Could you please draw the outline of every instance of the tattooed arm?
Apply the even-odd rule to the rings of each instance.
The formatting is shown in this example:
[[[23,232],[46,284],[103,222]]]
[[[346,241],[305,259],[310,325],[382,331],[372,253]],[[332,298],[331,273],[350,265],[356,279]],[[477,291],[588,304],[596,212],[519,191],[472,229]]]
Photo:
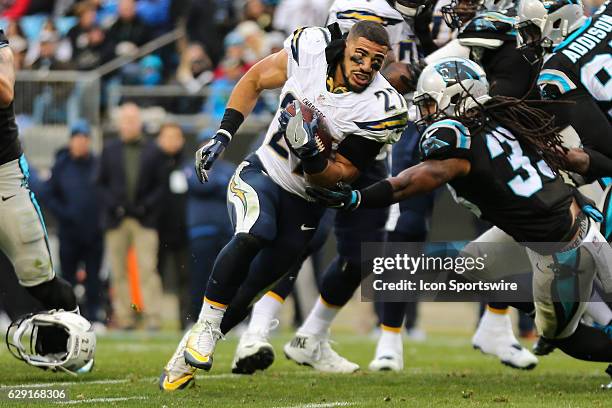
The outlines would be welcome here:
[[[13,56],[11,49],[6,45],[0,42],[0,107],[7,107],[13,101],[14,93],[15,74]],[[3,37],[3,33],[0,33],[0,37]]]

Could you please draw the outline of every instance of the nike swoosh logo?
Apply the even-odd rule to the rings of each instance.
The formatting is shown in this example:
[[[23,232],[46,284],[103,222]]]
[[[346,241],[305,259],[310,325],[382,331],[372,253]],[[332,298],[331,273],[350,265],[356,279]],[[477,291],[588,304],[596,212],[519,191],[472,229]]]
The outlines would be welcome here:
[[[313,230],[317,228],[313,227],[309,227],[304,224],[303,223],[300,227],[301,230],[304,231]]]
[[[16,196],[16,194],[13,194],[13,195],[5,197],[6,196],[2,196],[2,200],[3,202],[8,200]]]

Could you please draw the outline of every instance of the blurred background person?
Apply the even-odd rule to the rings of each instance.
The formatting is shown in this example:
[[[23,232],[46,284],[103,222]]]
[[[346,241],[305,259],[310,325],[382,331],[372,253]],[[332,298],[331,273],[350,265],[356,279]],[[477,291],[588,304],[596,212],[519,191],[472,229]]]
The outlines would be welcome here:
[[[160,316],[162,293],[160,276],[157,271],[159,239],[156,228],[161,208],[161,202],[164,192],[164,166],[160,164],[163,158],[154,143],[144,140],[140,108],[132,103],[125,103],[120,108],[117,120],[119,138],[108,141],[102,151],[98,181],[103,203],[102,217],[107,251],[112,270],[112,281],[114,316],[116,327],[127,329],[134,328],[136,323],[131,303],[127,266],[128,251],[133,244],[137,260],[139,283],[143,300],[143,314],[145,329],[156,330],[160,328]]]
[[[227,187],[235,169],[235,165],[219,158],[215,164],[215,168],[209,172],[209,179],[207,183],[200,183],[195,173],[193,165],[189,163],[184,169],[188,182],[187,205],[187,222],[191,262],[191,304],[192,316],[197,317],[203,302],[202,294],[204,293],[216,257],[219,252],[229,241],[233,234],[226,202]],[[214,136],[215,132],[211,129],[207,129],[198,134],[198,141],[201,146]]]
[[[82,282],[85,287],[85,296],[77,296],[82,314],[90,321],[99,323],[105,320],[100,307],[104,297],[100,275],[100,270],[103,254],[103,235],[99,222],[100,208],[95,181],[95,176],[98,160],[91,150],[90,127],[86,121],[81,120],[71,127],[68,146],[57,151],[50,177],[42,187],[40,193],[42,203],[49,209],[58,221],[59,229],[59,257],[62,275],[73,287]],[[84,281],[80,282],[77,272],[84,266]]]
[[[109,29],[107,33],[107,39],[110,47],[115,56],[123,56],[132,55],[136,52],[138,48],[149,40],[149,32],[147,27],[136,14],[136,4],[135,0],[119,0],[118,11],[118,17],[114,24]]]
[[[184,156],[183,148],[185,143],[183,132],[177,123],[166,123],[161,127],[157,140],[157,144],[164,156],[166,166],[164,185],[165,189],[161,204],[162,208],[158,225],[159,241],[159,270],[161,274],[164,291],[174,293],[178,299],[180,328],[184,331],[190,319],[191,291],[189,265],[189,251],[186,220],[186,212],[188,184],[183,168],[191,164],[191,154],[188,159]]]
[[[227,58],[222,61],[218,70],[218,77],[216,77],[209,87],[209,94],[204,107],[204,113],[211,115],[211,120],[216,123],[221,121],[230,95],[234,87],[245,72],[245,67],[242,61],[234,58]]]
[[[92,1],[85,1],[77,4],[74,9],[74,13],[78,16],[78,23],[67,32],[66,37],[70,45],[71,53],[71,58],[77,70],[89,70],[97,68],[107,61],[111,56],[111,50],[107,41],[105,32],[97,23],[97,9],[96,4]]]

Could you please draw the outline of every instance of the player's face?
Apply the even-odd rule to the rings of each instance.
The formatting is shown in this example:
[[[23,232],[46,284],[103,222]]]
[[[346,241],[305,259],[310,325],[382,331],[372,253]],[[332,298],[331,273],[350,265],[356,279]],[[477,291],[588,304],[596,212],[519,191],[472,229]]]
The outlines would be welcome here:
[[[344,71],[349,84],[347,84],[350,89],[355,92],[363,92],[372,81],[377,72],[381,69],[388,50],[386,46],[375,43],[363,37],[358,37],[347,42],[344,58]]]
[[[455,11],[462,24],[464,24],[468,21],[472,19],[475,15],[480,5],[480,0],[459,0],[455,7]]]

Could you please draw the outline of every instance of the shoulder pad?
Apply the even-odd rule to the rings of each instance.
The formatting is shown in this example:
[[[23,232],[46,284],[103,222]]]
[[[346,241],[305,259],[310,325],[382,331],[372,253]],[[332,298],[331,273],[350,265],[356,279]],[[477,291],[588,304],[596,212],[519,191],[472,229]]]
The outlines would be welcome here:
[[[516,22],[516,18],[497,12],[486,12],[478,15],[467,23],[459,34],[458,37],[462,44],[468,46],[482,46],[488,48],[497,48],[505,41],[514,40],[516,33],[513,26]],[[479,39],[486,40],[498,40],[495,42],[485,41],[481,44],[477,43]],[[469,39],[470,43],[465,42]]]
[[[327,45],[331,40],[331,35],[327,29],[319,27],[302,27],[294,31],[284,42],[284,47],[293,62],[299,66],[309,66],[321,61],[311,57],[317,56],[324,52]]]
[[[432,159],[441,160],[452,158],[469,158],[471,139],[469,131],[463,124],[454,120],[446,119],[437,122],[429,126],[422,135],[419,145],[423,161],[424,160]]]
[[[543,69],[538,76],[537,84],[543,99],[550,100],[558,99],[564,94],[578,88],[577,87],[574,82],[562,71],[555,69]]]

